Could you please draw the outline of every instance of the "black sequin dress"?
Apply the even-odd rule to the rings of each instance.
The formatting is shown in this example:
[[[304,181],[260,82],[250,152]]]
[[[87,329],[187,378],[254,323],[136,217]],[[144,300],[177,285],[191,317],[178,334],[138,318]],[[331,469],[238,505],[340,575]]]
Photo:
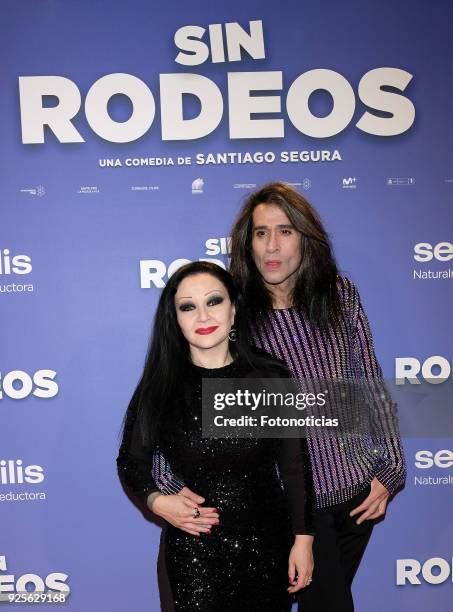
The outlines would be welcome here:
[[[286,590],[288,586],[288,555],[296,534],[312,534],[312,487],[305,441],[297,439],[277,440],[271,439],[237,438],[210,439],[201,437],[201,391],[203,378],[250,377],[251,371],[237,359],[227,366],[210,370],[190,364],[187,370],[184,405],[172,417],[171,424],[160,448],[177,474],[191,490],[205,497],[205,506],[218,508],[221,525],[214,526],[210,535],[193,536],[168,524],[165,532],[166,564],[174,601],[176,612],[254,612],[285,612],[290,610],[292,601]],[[144,449],[134,420],[129,416],[117,462],[120,479],[145,503],[149,494],[158,489],[151,475],[154,449]]]

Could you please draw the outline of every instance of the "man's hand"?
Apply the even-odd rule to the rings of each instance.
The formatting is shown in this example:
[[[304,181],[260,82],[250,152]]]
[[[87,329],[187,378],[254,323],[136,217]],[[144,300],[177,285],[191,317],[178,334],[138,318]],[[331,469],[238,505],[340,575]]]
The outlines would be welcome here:
[[[219,514],[217,508],[206,508],[200,505],[206,500],[204,498],[194,493],[188,487],[183,487],[177,495],[160,495],[153,500],[151,510],[156,514],[174,526],[192,535],[198,536],[202,533],[211,533],[211,527],[219,524]],[[197,511],[200,514],[195,518]]]
[[[352,517],[362,513],[356,522],[359,526],[365,520],[375,519],[385,515],[386,510],[390,494],[386,487],[380,483],[378,479],[374,478],[371,483],[371,490],[369,495],[360,505],[350,512],[350,516]]]
[[[188,487],[184,486],[177,494],[187,498],[196,504],[202,504],[205,502],[205,498],[202,497],[191,491]]]

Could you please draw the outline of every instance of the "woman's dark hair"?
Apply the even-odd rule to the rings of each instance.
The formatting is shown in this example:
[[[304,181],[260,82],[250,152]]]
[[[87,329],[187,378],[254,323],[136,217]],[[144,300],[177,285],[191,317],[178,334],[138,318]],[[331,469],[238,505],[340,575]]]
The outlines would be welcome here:
[[[328,235],[316,211],[300,193],[290,186],[281,182],[275,182],[264,186],[250,195],[245,202],[237,218],[232,231],[230,271],[244,296],[248,314],[251,321],[263,315],[272,308],[272,298],[254,261],[252,248],[253,226],[253,212],[259,204],[276,205],[285,213],[294,227],[301,234],[301,261],[291,296],[291,304],[302,312],[313,323],[320,327],[324,327],[335,322],[340,312],[340,303],[337,288],[337,279],[338,271]]]
[[[171,427],[170,411],[175,409],[181,394],[190,360],[190,352],[189,345],[178,324],[174,299],[179,285],[186,277],[201,274],[208,274],[219,280],[227,290],[230,300],[236,309],[234,326],[237,331],[237,338],[235,342],[230,341],[230,353],[252,367],[270,368],[270,360],[257,354],[248,343],[241,299],[231,274],[218,265],[210,262],[201,261],[187,264],[178,269],[170,278],[159,299],[142,375],[129,405],[123,425],[127,422],[131,424],[137,418],[144,443],[148,445],[158,445],[166,426]]]

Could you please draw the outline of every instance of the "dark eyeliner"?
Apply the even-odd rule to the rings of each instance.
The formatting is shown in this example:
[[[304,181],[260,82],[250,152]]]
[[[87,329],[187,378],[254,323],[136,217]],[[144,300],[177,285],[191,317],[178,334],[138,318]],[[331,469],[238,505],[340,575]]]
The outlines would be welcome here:
[[[208,301],[208,305],[216,305],[221,304],[224,300],[225,299],[221,296],[215,296]]]

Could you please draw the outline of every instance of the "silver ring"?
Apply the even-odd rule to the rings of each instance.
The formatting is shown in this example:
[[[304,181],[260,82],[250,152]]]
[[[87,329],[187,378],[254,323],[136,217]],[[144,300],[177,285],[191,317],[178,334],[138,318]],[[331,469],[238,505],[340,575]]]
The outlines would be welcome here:
[[[195,508],[193,514],[193,518],[195,518],[195,519],[199,517],[200,517],[200,512],[198,508]]]

